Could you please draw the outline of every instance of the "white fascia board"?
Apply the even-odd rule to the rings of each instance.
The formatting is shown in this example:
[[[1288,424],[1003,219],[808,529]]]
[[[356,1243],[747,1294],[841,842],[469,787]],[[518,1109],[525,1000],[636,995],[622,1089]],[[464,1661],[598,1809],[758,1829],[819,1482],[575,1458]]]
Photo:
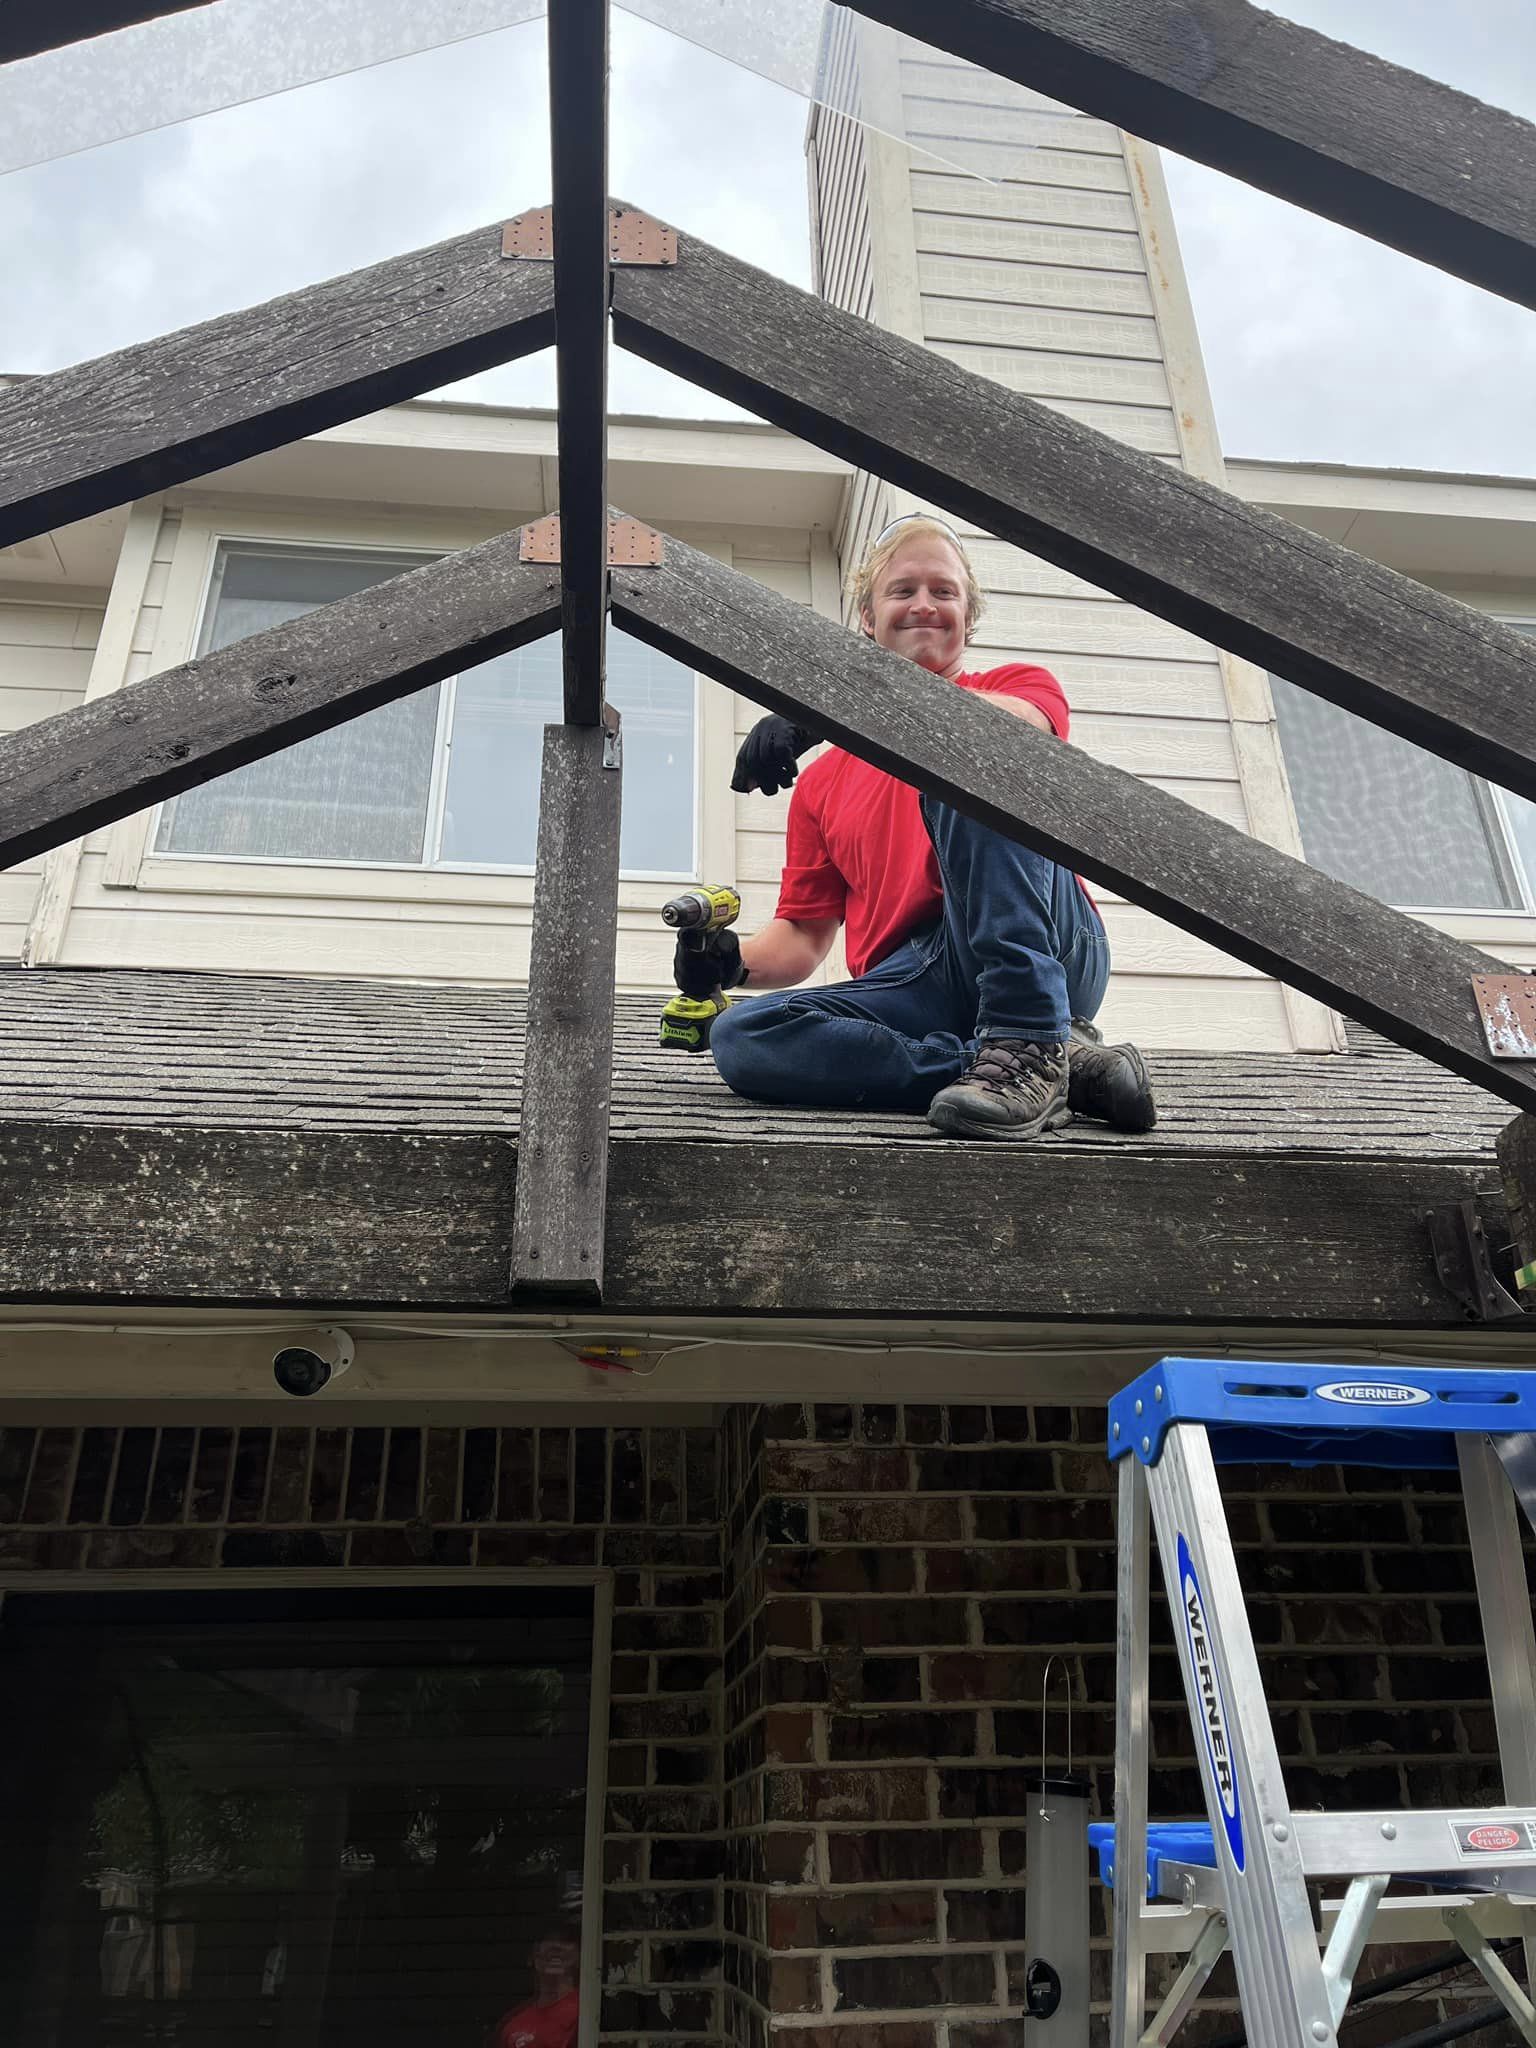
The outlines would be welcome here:
[[[1421,516],[1536,523],[1536,479],[1491,477],[1420,471],[1373,470],[1316,464],[1269,463],[1228,458],[1229,487],[1241,499],[1280,510],[1307,506],[1326,511],[1369,511]]]

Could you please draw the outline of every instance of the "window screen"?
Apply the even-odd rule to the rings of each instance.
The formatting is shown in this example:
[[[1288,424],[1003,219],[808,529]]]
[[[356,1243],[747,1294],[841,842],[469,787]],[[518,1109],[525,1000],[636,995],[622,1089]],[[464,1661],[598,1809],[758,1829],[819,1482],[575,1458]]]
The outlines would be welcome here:
[[[224,2048],[275,2043],[367,2048],[574,2048],[580,1998],[578,1974],[592,1637],[590,1592],[554,1588],[350,1594],[7,1597],[0,1634],[6,1853],[0,1871],[7,1939],[0,1946],[0,2039],[16,2048]]]
[[[1469,772],[1281,678],[1271,676],[1280,740],[1296,806],[1303,849],[1308,863],[1387,903],[1423,909],[1491,909],[1519,907],[1522,899],[1493,794]]]

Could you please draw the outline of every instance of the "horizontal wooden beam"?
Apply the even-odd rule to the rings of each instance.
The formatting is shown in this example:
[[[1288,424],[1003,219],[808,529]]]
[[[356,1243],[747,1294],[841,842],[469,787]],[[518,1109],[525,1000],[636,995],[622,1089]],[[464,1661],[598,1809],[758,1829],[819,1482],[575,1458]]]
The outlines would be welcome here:
[[[0,62],[9,62],[159,18],[212,4],[212,0],[10,0],[0,11]]]
[[[852,0],[864,15],[1232,175],[1508,298],[1536,307],[1536,127],[1506,111],[1241,0],[993,0],[959,0],[936,11],[928,0]]]
[[[1536,1107],[1536,1068],[1489,1056],[1470,981],[1489,958],[1006,713],[670,537],[661,566],[613,578],[613,615],[625,630],[1026,844],[1212,943],[1306,991],[1523,1108]]]
[[[862,320],[689,236],[676,267],[614,273],[614,336],[626,348],[1080,576],[1536,800],[1536,644],[1486,616]]]
[[[1465,1329],[1464,1315],[1438,1285],[1421,1218],[1429,1206],[1474,1195],[1490,1174],[1473,1163],[1189,1155],[1118,1147],[674,1142],[615,1138],[611,1151],[604,1309],[618,1314],[954,1316],[1183,1325],[1269,1323]],[[154,1128],[37,1122],[0,1124],[0,1300],[493,1310],[506,1304],[516,1172],[515,1146],[495,1136],[288,1128]],[[1020,1252],[1019,1218],[1029,1218],[1027,1254]]]
[[[5,868],[539,637],[558,624],[558,576],[549,566],[521,564],[517,532],[454,555],[146,680],[0,738],[0,870]]]
[[[603,1298],[605,1213],[614,1040],[614,1006],[620,860],[621,752],[616,730],[570,724],[546,726],[544,738],[511,1278],[513,1299],[595,1305]]]
[[[480,230],[50,375],[27,380],[0,395],[0,547],[218,469],[545,346],[554,340],[553,293],[549,267],[503,260],[500,227]]]

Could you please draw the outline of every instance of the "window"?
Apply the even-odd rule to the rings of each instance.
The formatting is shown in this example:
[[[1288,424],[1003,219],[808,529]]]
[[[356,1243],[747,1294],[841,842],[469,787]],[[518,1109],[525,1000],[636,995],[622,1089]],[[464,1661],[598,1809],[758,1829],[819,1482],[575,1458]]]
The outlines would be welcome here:
[[[156,853],[194,857],[532,871],[535,859],[543,726],[561,717],[560,641],[554,634],[181,795],[163,807],[155,839]],[[616,631],[609,631],[609,696],[623,714],[625,750],[621,862],[627,874],[671,878],[694,873],[696,678],[681,664]],[[219,551],[199,651],[216,649],[419,566],[426,557],[229,543]]]
[[[575,2048],[579,2012],[593,1622],[591,1587],[7,1596],[0,1636],[0,1792],[5,1800],[7,1853],[1,1866],[0,2039],[28,2047],[225,2048],[232,2042],[326,2043],[328,2048],[481,2048],[540,1994],[540,2048]]]
[[[1536,908],[1536,805],[1493,786],[1422,748],[1279,677],[1270,677],[1282,749],[1296,805],[1304,855],[1310,864],[1390,904],[1420,910],[1529,912]],[[1516,629],[1536,633],[1536,621],[1511,620]]]

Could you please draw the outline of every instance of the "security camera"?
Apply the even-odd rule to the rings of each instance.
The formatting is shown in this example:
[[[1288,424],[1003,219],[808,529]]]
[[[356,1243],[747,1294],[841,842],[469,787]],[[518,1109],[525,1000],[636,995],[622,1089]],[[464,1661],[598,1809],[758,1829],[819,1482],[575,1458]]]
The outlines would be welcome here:
[[[279,1390],[296,1398],[305,1398],[317,1394],[349,1369],[355,1357],[354,1341],[347,1331],[332,1325],[302,1333],[307,1341],[286,1346],[278,1350],[273,1357],[273,1375]]]

